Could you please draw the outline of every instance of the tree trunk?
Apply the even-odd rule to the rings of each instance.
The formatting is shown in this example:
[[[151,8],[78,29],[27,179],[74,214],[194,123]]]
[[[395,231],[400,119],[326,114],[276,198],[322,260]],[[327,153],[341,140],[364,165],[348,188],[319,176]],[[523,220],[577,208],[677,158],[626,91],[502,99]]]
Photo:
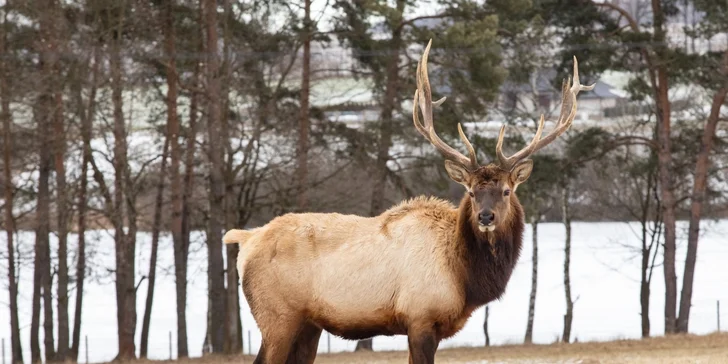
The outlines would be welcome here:
[[[3,162],[5,223],[8,257],[8,277],[11,336],[11,363],[23,363],[23,357],[20,334],[20,329],[17,298],[18,294],[18,285],[15,267],[15,245],[13,240],[15,229],[13,212],[14,192],[14,186],[12,178],[12,164],[11,157],[13,148],[11,124],[10,97],[7,79],[8,71],[4,60],[0,60],[0,115],[3,127]],[[6,53],[6,48],[7,12],[4,13],[0,37],[0,53]]]
[[[224,322],[224,338],[223,349],[225,354],[232,355],[242,354],[242,348],[241,315],[240,317],[238,278],[236,266],[238,248],[235,244],[226,246],[226,268],[224,272],[226,283],[225,317]],[[219,121],[223,136],[230,136],[230,121],[228,117],[230,110],[229,104],[230,84],[229,80],[232,78],[230,46],[232,41],[229,20],[235,17],[229,0],[222,0],[224,15],[222,24],[223,30],[223,60],[220,73],[222,77],[220,97],[222,110]],[[236,171],[233,165],[234,161],[233,152],[228,138],[224,137],[219,141],[224,148],[224,153],[227,157],[224,161],[223,183],[225,196],[224,205],[224,229],[235,228],[237,207],[235,203],[236,199],[235,186]]]
[[[658,64],[649,71],[656,73],[657,82],[653,86],[657,103],[656,107],[658,123],[658,170],[660,181],[660,189],[662,204],[665,241],[664,246],[664,261],[663,266],[665,281],[665,334],[674,333],[676,328],[676,305],[677,293],[675,263],[676,243],[676,202],[673,189],[671,176],[672,170],[670,104],[668,93],[669,86],[666,66],[662,60],[666,60],[664,20],[664,14],[662,10],[661,0],[651,0],[654,20],[653,25],[654,39],[657,45],[656,50]]]
[[[187,337],[186,322],[187,270],[187,261],[191,227],[190,226],[191,202],[193,190],[195,155],[195,148],[197,129],[198,105],[198,92],[192,91],[190,98],[189,123],[187,133],[185,153],[185,170],[183,192],[183,205],[181,221],[182,229],[182,241],[180,246],[175,245],[175,276],[177,311],[178,351],[178,357],[184,353],[188,355],[188,340],[181,341],[179,337]],[[192,85],[195,90],[199,85],[199,78],[200,70],[199,63],[195,63]]]
[[[88,167],[91,160],[91,140],[93,116],[95,111],[95,105],[99,64],[100,60],[100,51],[94,46],[93,53],[92,79],[88,103],[88,106],[84,112],[83,101],[79,88],[78,95],[79,109],[82,110],[82,123],[81,130],[83,145],[83,156],[81,178],[81,184],[79,192],[78,209],[78,238],[76,299],[75,305],[73,335],[71,351],[71,359],[77,363],[80,345],[80,337],[85,274],[86,265],[85,260],[85,243],[87,203],[88,179]]]
[[[42,362],[39,339],[40,313],[40,308],[41,286],[43,273],[41,268],[42,266],[42,246],[43,248],[41,223],[38,223],[36,230],[36,240],[34,250],[34,280],[32,298],[32,308],[30,334],[31,359],[31,363],[38,363]]]
[[[50,228],[49,224],[50,208],[49,198],[50,154],[48,148],[43,147],[48,145],[47,131],[49,124],[47,119],[48,105],[48,94],[40,94],[36,108],[37,132],[39,155],[39,174],[37,195],[34,264],[34,284],[32,302],[32,310],[30,334],[31,358],[32,363],[42,362],[39,338],[41,301],[41,295],[45,304],[46,322],[51,325],[50,335],[45,338],[53,338],[52,303],[50,293],[50,269],[49,236]],[[50,351],[46,350],[46,355],[54,353],[52,345]],[[49,322],[47,314],[51,314]],[[52,358],[52,355],[47,357]]]
[[[55,349],[54,332],[53,304],[52,289],[52,276],[50,267],[51,263],[50,246],[47,233],[43,239],[45,240],[41,258],[41,265],[43,272],[41,283],[43,298],[44,321],[43,323],[44,333],[45,362],[51,361],[55,361],[56,355]],[[49,200],[49,194],[46,193],[45,201]],[[48,190],[47,177],[45,190]],[[48,163],[48,169],[50,169],[50,163]],[[48,202],[43,205],[48,206]]]
[[[47,68],[51,73],[46,74],[46,80],[49,84],[50,92],[53,96],[52,104],[53,150],[56,178],[56,205],[58,244],[58,278],[57,295],[58,317],[58,342],[57,351],[52,358],[56,361],[65,361],[67,357],[69,348],[68,286],[68,266],[67,257],[68,249],[67,245],[68,227],[68,206],[66,172],[64,161],[66,148],[65,128],[63,113],[63,87],[60,79],[61,71],[58,60],[58,55],[61,51],[59,46],[58,33],[60,27],[56,24],[63,19],[57,15],[58,7],[55,0],[49,0],[48,4],[49,20],[48,31],[46,40],[49,52],[55,53],[48,57],[49,64]],[[46,355],[46,361],[50,357]],[[56,344],[51,342],[51,346]]]
[[[663,266],[665,281],[665,334],[675,333],[676,328],[676,305],[677,293],[675,264],[676,244],[676,224],[675,201],[674,193],[672,189],[671,172],[670,131],[670,118],[669,114],[665,113],[660,118],[659,138],[660,146],[658,154],[661,196],[663,212],[664,233],[665,237],[664,246],[664,261]],[[659,96],[667,98],[667,90]],[[664,101],[663,106],[669,108],[669,103]],[[665,74],[664,78],[666,81],[667,77]]]
[[[177,294],[180,295],[180,289],[185,293],[181,296],[186,301],[186,284],[187,250],[189,246],[191,226],[190,227],[191,202],[193,190],[196,142],[197,133],[198,107],[199,94],[196,90],[200,87],[200,63],[196,62],[194,68],[192,83],[193,90],[190,94],[189,123],[187,130],[185,153],[185,171],[183,183],[183,194],[182,225],[183,253],[181,257],[184,264],[185,275],[181,277],[177,277]],[[200,40],[200,51],[204,52],[203,42]],[[178,325],[180,319],[179,304],[178,306]],[[182,318],[184,318],[184,310],[181,311]]]
[[[50,271],[49,234],[50,230],[49,221],[50,212],[49,197],[50,155],[48,148],[44,147],[48,145],[47,131],[49,124],[47,119],[48,95],[44,93],[40,96],[35,110],[37,123],[37,140],[39,152],[39,174],[36,213],[36,223],[34,255],[34,284],[32,300],[32,310],[30,334],[31,362],[36,363],[42,360],[39,340],[41,300],[42,293],[45,302],[46,314],[50,314],[51,321],[46,320],[51,326],[50,334],[47,338],[53,338],[52,304],[50,300]],[[51,350],[46,352],[47,356],[54,351],[51,344]]]
[[[485,338],[485,346],[488,347],[490,346],[490,338],[488,326],[489,318],[489,307],[487,304],[485,307],[485,317],[483,327]]]
[[[209,330],[213,353],[222,353],[224,349],[225,297],[224,265],[222,250],[222,224],[225,218],[224,204],[223,151],[220,143],[225,136],[221,135],[220,100],[220,85],[218,77],[219,68],[217,50],[218,37],[217,32],[217,5],[215,0],[203,0],[206,34],[206,75],[207,105],[208,153],[210,173],[208,235],[207,239],[208,253],[208,294],[212,303],[210,310],[210,325]]]
[[[724,86],[718,90],[714,96],[711,107],[711,111],[704,129],[695,169],[693,189],[691,199],[691,204],[687,251],[680,302],[680,312],[677,324],[677,332],[687,333],[690,313],[694,275],[697,256],[697,252],[703,203],[705,202],[709,167],[710,163],[709,157],[712,150],[718,122],[720,118],[720,111],[725,101],[728,90],[728,86]],[[723,67],[724,75],[728,70],[728,51],[725,51],[723,59]]]
[[[653,210],[650,202],[653,201],[653,191],[655,191],[654,200],[658,201],[656,209],[659,209],[659,201],[655,189],[656,189],[657,177],[652,169],[648,173],[646,189],[642,205],[642,211],[640,219],[641,227],[642,248],[640,296],[641,318],[641,334],[643,338],[650,336],[651,327],[649,315],[650,307],[651,278],[654,265],[654,257],[651,263],[650,260],[653,247],[656,246],[654,233],[648,238],[648,226],[650,215]],[[657,226],[657,219],[659,219],[659,212],[656,211],[654,218],[655,230]],[[655,156],[655,151],[651,149],[650,160],[653,160]],[[655,253],[660,250],[656,248]]]
[[[237,254],[239,249],[237,244],[226,245],[227,253],[227,298],[226,307],[228,312],[226,322],[226,354],[242,354],[243,350],[242,343],[242,337],[239,300],[239,279],[236,267]]]
[[[49,239],[50,227],[50,197],[49,180],[51,165],[50,150],[46,147],[49,143],[48,132],[50,125],[48,118],[50,110],[49,95],[43,95],[41,107],[43,109],[42,122],[39,126],[38,132],[47,136],[40,136],[40,159],[37,213],[38,225],[36,235],[36,243],[39,247],[37,251],[39,255],[38,266],[40,273],[40,284],[43,300],[44,322],[44,344],[46,361],[54,360],[55,356],[54,337],[54,327],[52,293],[51,259]]]
[[[171,221],[171,230],[173,242],[175,269],[175,280],[178,281],[176,303],[178,308],[177,313],[177,353],[179,359],[188,357],[186,318],[186,271],[187,251],[183,237],[182,217],[183,211],[183,200],[182,183],[180,171],[181,149],[179,144],[180,124],[177,109],[178,95],[175,40],[176,34],[174,23],[174,1],[169,0],[164,3],[164,47],[167,63],[166,67],[167,91],[166,99],[167,107],[167,138],[171,154],[169,170],[172,212]]]
[[[113,112],[114,138],[114,168],[115,172],[114,209],[116,231],[115,235],[116,249],[116,284],[117,306],[117,328],[119,353],[116,359],[123,360],[130,360],[135,359],[135,334],[137,317],[136,312],[135,267],[135,226],[133,214],[133,206],[129,205],[131,190],[131,186],[127,183],[128,173],[126,131],[123,109],[122,92],[123,88],[122,69],[122,61],[120,51],[122,40],[118,37],[112,40],[110,48],[110,64]],[[129,226],[128,233],[124,233],[124,223],[125,209]],[[119,19],[119,30],[124,19]]]
[[[58,89],[60,80],[55,80],[52,87],[56,88],[54,95],[54,139],[55,143],[54,152],[56,179],[56,194],[58,241],[58,279],[57,294],[58,316],[58,347],[56,359],[64,362],[68,354],[69,346],[68,286],[67,240],[68,232],[68,219],[66,171],[64,162],[66,145],[65,130],[63,115],[63,106],[62,93]],[[55,72],[60,72],[57,66]]]
[[[651,253],[647,243],[647,222],[645,218],[642,222],[642,245],[641,274],[640,295],[641,317],[641,334],[644,339],[650,336],[649,301],[650,303],[650,283],[648,277],[648,271],[650,267],[650,261],[649,261]]]
[[[524,342],[528,344],[532,343],[535,312],[535,307],[537,291],[538,265],[538,225],[540,217],[537,211],[531,218],[532,232],[532,242],[533,246],[532,253],[532,273],[531,288],[529,300],[528,319]]]
[[[38,102],[40,114],[38,118],[38,145],[40,158],[37,207],[36,254],[39,254],[38,260],[39,280],[43,299],[45,360],[50,361],[55,360],[55,349],[51,266],[51,259],[49,239],[50,227],[50,193],[49,182],[51,166],[51,155],[49,146],[52,142],[49,137],[54,117],[54,74],[57,55],[53,38],[55,33],[54,26],[54,12],[55,2],[51,0],[37,4],[48,9],[40,16],[40,33],[43,41],[39,45],[41,74],[44,82]]]
[[[650,288],[648,276],[649,264],[650,264],[649,260],[652,246],[648,245],[647,222],[649,207],[650,196],[649,194],[651,177],[648,177],[647,195],[646,200],[647,204],[642,213],[641,220],[642,253],[641,266],[640,304],[641,308],[641,333],[643,338],[650,337],[650,331],[649,306],[650,298]]]
[[[311,42],[312,34],[312,25],[310,13],[311,9],[311,0],[304,0],[304,24],[303,45],[302,76],[300,100],[299,132],[297,156],[298,160],[297,171],[299,189],[298,194],[298,210],[304,212],[308,207],[308,161],[309,139],[310,126],[309,113],[310,75]]]
[[[147,358],[149,333],[151,318],[151,314],[153,306],[154,292],[156,280],[156,272],[159,238],[161,227],[161,220],[166,170],[166,164],[170,141],[169,133],[165,139],[165,143],[163,149],[159,180],[157,186],[152,226],[152,235],[151,250],[148,274],[148,287],[143,318],[140,346],[140,358]]]
[[[564,316],[564,322],[562,338],[562,342],[569,343],[570,341],[573,316],[573,308],[574,304],[571,293],[570,274],[571,233],[571,218],[569,208],[569,188],[568,181],[565,181],[562,187],[562,213],[563,223],[565,227],[565,244],[564,277],[564,281],[566,304],[566,313]]]
[[[641,283],[640,295],[641,315],[641,323],[642,337],[647,339],[650,335],[650,326],[649,311],[650,293],[650,289],[649,282],[643,280]]]

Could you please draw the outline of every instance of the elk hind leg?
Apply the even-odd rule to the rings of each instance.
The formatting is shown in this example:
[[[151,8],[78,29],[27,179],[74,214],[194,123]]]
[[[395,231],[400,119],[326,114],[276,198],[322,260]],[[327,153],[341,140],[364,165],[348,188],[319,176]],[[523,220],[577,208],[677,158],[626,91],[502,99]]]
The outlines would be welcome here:
[[[262,341],[261,348],[253,364],[272,364],[285,363],[287,359],[298,334],[301,330],[301,320],[297,317],[281,316],[271,320],[257,320],[262,334]]]
[[[306,323],[300,331],[289,354],[286,364],[313,364],[316,357],[319,341],[322,331],[322,329],[311,323]]]
[[[410,364],[433,364],[436,351],[439,344],[439,340],[434,330],[430,327],[426,327],[424,328],[412,328],[408,329],[409,361]]]

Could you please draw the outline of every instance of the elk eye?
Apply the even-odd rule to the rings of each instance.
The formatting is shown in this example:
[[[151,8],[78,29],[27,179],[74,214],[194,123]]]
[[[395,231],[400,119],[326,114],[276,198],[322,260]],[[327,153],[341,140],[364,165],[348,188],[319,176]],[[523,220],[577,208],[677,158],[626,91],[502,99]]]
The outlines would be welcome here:
[[[509,196],[511,192],[508,188],[507,190],[504,191],[504,196]]]
[[[470,197],[474,197],[474,192],[472,191],[468,191],[468,193]]]

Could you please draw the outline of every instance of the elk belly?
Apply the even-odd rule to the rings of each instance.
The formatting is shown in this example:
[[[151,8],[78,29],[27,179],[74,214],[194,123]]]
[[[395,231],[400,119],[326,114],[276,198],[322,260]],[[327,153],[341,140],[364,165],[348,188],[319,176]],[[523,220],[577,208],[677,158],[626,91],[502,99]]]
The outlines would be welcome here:
[[[316,259],[313,280],[313,300],[311,310],[313,321],[328,331],[348,339],[359,339],[379,335],[405,334],[406,330],[398,316],[394,306],[398,288],[398,257],[400,253],[396,246],[384,244],[380,241],[361,241],[357,239],[343,244]]]
[[[315,259],[316,266],[313,271],[314,321],[328,331],[348,339],[359,339],[376,335],[406,334],[408,325],[420,322],[439,323],[449,327],[451,322],[461,315],[464,304],[461,290],[443,264],[439,261],[441,257],[433,252],[434,241],[428,238],[427,229],[416,231],[403,221],[401,225],[392,227],[389,234],[360,234]],[[409,234],[399,234],[399,228],[405,228]]]

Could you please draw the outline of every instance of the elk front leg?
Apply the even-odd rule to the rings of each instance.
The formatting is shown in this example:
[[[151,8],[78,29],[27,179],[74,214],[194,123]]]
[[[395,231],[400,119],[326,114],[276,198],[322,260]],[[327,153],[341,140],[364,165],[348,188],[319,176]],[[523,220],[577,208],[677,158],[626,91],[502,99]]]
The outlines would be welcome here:
[[[322,329],[311,323],[307,323],[298,335],[298,336],[289,354],[286,364],[313,364],[316,358],[319,341],[322,331]]]
[[[408,331],[409,357],[409,364],[433,364],[436,351],[439,344],[439,340],[434,330],[430,327],[416,329],[411,327]]]

